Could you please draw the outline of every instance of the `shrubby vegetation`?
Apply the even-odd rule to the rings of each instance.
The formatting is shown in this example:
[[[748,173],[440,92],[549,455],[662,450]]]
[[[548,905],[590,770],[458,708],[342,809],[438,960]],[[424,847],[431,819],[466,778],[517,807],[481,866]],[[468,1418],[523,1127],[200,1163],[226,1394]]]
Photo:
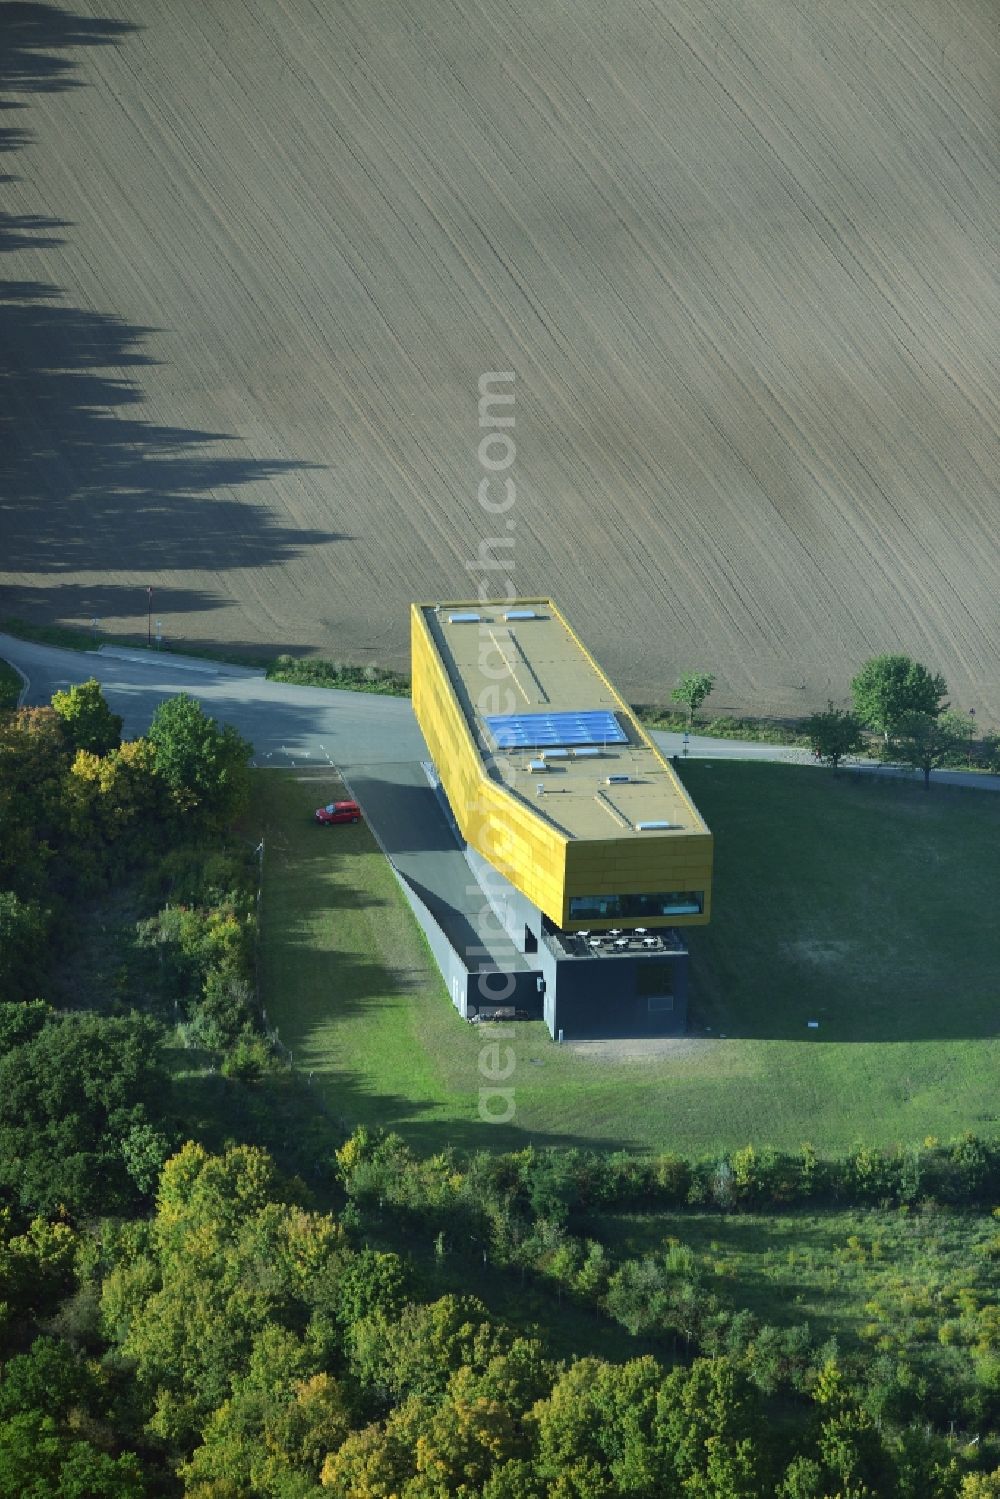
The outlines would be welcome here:
[[[250,651],[225,651],[206,644],[177,642],[178,650],[192,655],[242,666],[263,668],[270,679],[300,684],[403,696],[410,696],[410,682],[406,674],[371,663],[363,666],[315,657],[297,657],[284,653],[274,658]],[[7,616],[0,618],[0,630],[21,639],[83,652],[94,651],[97,638],[96,631],[58,625],[42,625]],[[4,674],[4,663],[0,662],[0,708],[15,705],[22,682],[12,669],[8,679]],[[147,636],[107,633],[102,630],[100,639],[138,649],[147,649]],[[2,698],[6,684],[12,693],[6,703]]]
[[[557,1362],[540,1335],[511,1328],[464,1290],[429,1299],[403,1258],[359,1244],[359,1230],[316,1208],[301,1183],[282,1179],[265,1151],[242,1145],[217,1156],[190,1142],[163,1165],[152,1219],[107,1219],[90,1231],[41,1217],[0,1244],[0,1287],[7,1304],[0,1389],[0,1493],[184,1494],[199,1499],[310,1495],[554,1499],[695,1494],[711,1499],[815,1499],[850,1494],[965,1499],[991,1491],[982,1460],[906,1405],[906,1382],[886,1368],[860,1384],[833,1346],[815,1348],[804,1329],[780,1331],[736,1315],[692,1334],[680,1360],[646,1354],[617,1365],[592,1356]],[[658,1259],[593,1270],[586,1292],[623,1320],[645,1325],[683,1315],[693,1262],[680,1245]],[[356,1135],[340,1152],[341,1168],[355,1177],[379,1153],[416,1180],[418,1198],[442,1181],[440,1166],[403,1157],[389,1137],[367,1144]],[[543,1155],[531,1162],[475,1158],[467,1172],[480,1188],[518,1176],[529,1215],[533,1183],[546,1203],[557,1167]],[[16,1490],[30,1441],[40,1442],[55,1479],[47,1489]],[[78,1463],[92,1487],[70,1488],[64,1474]]]
[[[247,842],[231,847],[226,831],[248,800],[250,746],[231,728],[217,726],[187,694],[166,701],[156,712],[147,738],[121,743],[121,720],[109,711],[96,680],[55,693],[51,709],[21,709],[0,719],[0,997],[12,1001],[62,994],[69,987],[82,906],[89,901],[98,922],[115,892],[126,891],[135,914],[121,952],[112,992],[87,996],[108,1025],[107,1012],[136,1008],[163,1021],[184,1023],[192,1043],[251,1060],[258,1071],[265,1061],[252,982],[256,939],[254,869]]]
[[[842,1160],[752,1147],[707,1158],[584,1150],[416,1154],[394,1134],[357,1129],[311,1169],[310,1185],[285,1177],[254,1139],[210,1151],[180,1112],[161,1056],[170,1036],[214,1054],[225,1077],[252,1081],[274,1064],[259,1024],[253,980],[256,938],[252,838],[231,833],[247,797],[249,748],[184,697],[162,707],[147,738],[125,743],[94,682],[0,719],[0,1496],[227,1499],[389,1499],[661,1499],[834,1499],[979,1499],[999,1492],[1000,1324],[994,1290],[1000,1239],[979,1224],[1000,1199],[1000,1142],[975,1136],[886,1151],[859,1146]],[[925,1280],[872,1274],[860,1354],[792,1320],[770,1321],[743,1306],[693,1230],[706,1216],[839,1214],[852,1204],[929,1221],[979,1213],[969,1268]],[[528,1298],[541,1327],[488,1309],[494,1276]],[[592,1319],[580,1352],[556,1358],[552,1345],[563,1312]],[[837,1251],[846,1276],[881,1254],[875,1238],[851,1232]],[[115,969],[76,974],[104,924],[111,924]],[[637,1341],[636,1355],[614,1363],[593,1354],[603,1329]],[[616,1215],[635,1219],[624,1241]]]
[[[268,679],[296,684],[401,696],[410,696],[410,681],[405,674],[373,664],[362,666],[310,657],[298,658],[285,654],[277,657],[267,670]]]
[[[515,1154],[478,1153],[463,1162],[449,1153],[418,1159],[400,1137],[359,1127],[337,1152],[338,1171],[349,1196],[359,1202],[377,1198],[400,1207],[450,1214],[454,1204],[467,1202],[470,1210],[486,1216],[518,1212],[563,1223],[571,1212],[599,1206],[712,1206],[725,1210],[850,1203],[898,1206],[926,1201],[958,1206],[991,1205],[1000,1199],[1000,1141],[967,1134],[946,1145],[930,1137],[919,1146],[888,1150],[860,1145],[844,1158],[821,1158],[808,1143],[796,1154],[751,1146],[694,1160],[672,1153],[642,1157],[631,1153],[582,1149],[536,1150],[533,1146]]]
[[[844,1158],[823,1160],[807,1145],[796,1155],[751,1147],[693,1161],[671,1153],[641,1159],[626,1153],[526,1149],[516,1154],[416,1157],[398,1137],[358,1129],[337,1152],[339,1174],[360,1222],[399,1221],[407,1240],[438,1234],[456,1256],[474,1266],[479,1255],[564,1299],[602,1312],[633,1335],[662,1341],[674,1357],[738,1355],[750,1382],[769,1396],[782,1386],[806,1390],[833,1356],[863,1406],[878,1417],[904,1424],[923,1415],[942,1427],[995,1430],[1000,1419],[1000,1310],[996,1298],[995,1261],[1000,1255],[1000,1230],[963,1241],[975,1247],[975,1258],[952,1279],[879,1281],[880,1298],[867,1301],[863,1348],[850,1357],[814,1339],[806,1325],[768,1326],[728,1296],[714,1256],[698,1255],[684,1240],[685,1211],[726,1215],[874,1207],[902,1214],[962,1213],[1000,1199],[1000,1143],[967,1135],[946,1145],[931,1139],[912,1151],[857,1148]],[[637,1209],[651,1228],[654,1246],[639,1255],[622,1255],[600,1237],[610,1213]],[[851,1265],[880,1251],[851,1233],[839,1253]],[[673,1234],[655,1233],[667,1212]]]
[[[640,703],[631,705],[633,713],[646,728],[682,733],[690,728],[696,734],[709,737],[805,747],[810,742],[797,721],[762,717],[722,715],[706,719],[695,719],[693,726],[687,713],[671,710],[658,705]]]

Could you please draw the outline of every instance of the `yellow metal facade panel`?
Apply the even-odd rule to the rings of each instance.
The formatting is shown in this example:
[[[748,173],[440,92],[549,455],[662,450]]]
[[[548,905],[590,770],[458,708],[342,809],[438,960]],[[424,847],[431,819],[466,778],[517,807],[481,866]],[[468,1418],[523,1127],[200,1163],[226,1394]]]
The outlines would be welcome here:
[[[699,915],[660,917],[646,919],[647,926],[706,924],[710,918],[713,840],[710,834],[684,836],[676,839],[660,838],[648,842],[616,840],[600,843],[570,842],[567,851],[564,927],[585,926],[597,929],[615,922],[569,921],[569,899],[577,896],[644,894],[679,890],[700,892],[703,896],[704,908]]]
[[[505,789],[488,778],[457,698],[418,606],[412,610],[412,689],[414,710],[463,837],[518,889],[557,923],[564,906],[566,839]]]
[[[551,606],[584,658],[678,790],[698,831],[639,834],[628,824],[616,838],[613,817],[608,817],[609,838],[568,837],[552,824],[559,804],[554,796],[543,812],[490,775],[471,728],[465,707],[432,632],[424,606],[413,605],[411,618],[413,707],[463,838],[563,930],[612,927],[614,920],[570,920],[568,903],[573,896],[623,895],[675,891],[698,891],[705,905],[699,914],[643,918],[649,927],[706,924],[710,918],[713,840],[682,784],[649,739],[557,610]]]

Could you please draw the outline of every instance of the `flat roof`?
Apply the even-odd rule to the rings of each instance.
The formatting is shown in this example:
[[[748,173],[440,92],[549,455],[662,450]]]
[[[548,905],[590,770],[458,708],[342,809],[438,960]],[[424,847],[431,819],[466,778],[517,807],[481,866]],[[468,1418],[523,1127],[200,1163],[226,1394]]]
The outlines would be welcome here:
[[[418,605],[466,719],[486,773],[530,804],[534,812],[570,839],[591,841],[675,839],[709,830],[671,766],[658,751],[551,600],[535,598],[485,602],[426,603]]]

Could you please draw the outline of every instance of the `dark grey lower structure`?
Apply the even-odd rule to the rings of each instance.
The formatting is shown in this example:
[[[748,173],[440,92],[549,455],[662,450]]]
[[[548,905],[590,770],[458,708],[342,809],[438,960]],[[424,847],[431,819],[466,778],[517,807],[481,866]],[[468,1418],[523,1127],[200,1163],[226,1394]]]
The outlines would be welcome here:
[[[377,775],[368,767],[346,768],[345,778],[364,809],[427,940],[456,1010],[468,1020],[491,1018],[498,1009],[505,1018],[543,1019],[554,1039],[682,1035],[687,1016],[688,954],[676,931],[632,932],[594,939],[560,932],[486,861],[463,843],[431,765],[409,761],[380,764]]]
[[[466,896],[468,906],[479,904],[475,924],[479,937],[465,948],[448,938],[449,921],[432,892],[418,890],[402,877],[412,907],[425,932],[457,1009],[468,1018],[488,1018],[498,1006],[544,1020],[553,1038],[576,1039],[602,1037],[677,1036],[686,1030],[689,956],[676,930],[632,931],[598,937],[563,933],[476,852],[462,844],[445,798],[430,766],[424,766],[469,873]]]
[[[671,1036],[683,1034],[687,1026],[689,952],[674,929],[645,932],[626,931],[602,937],[563,933],[475,851],[466,848],[466,858],[493,911],[499,927],[528,962],[536,965],[544,983],[541,1014],[554,1038],[579,1039],[584,1037]]]
[[[546,985],[544,1018],[553,1036],[569,1038],[594,1037],[676,1036],[684,1033],[687,1021],[688,977],[689,956],[675,931],[659,933],[655,951],[634,940],[624,939],[620,947],[605,943],[595,952],[580,944],[579,952],[573,950],[574,939],[558,933],[545,934],[539,948]]]

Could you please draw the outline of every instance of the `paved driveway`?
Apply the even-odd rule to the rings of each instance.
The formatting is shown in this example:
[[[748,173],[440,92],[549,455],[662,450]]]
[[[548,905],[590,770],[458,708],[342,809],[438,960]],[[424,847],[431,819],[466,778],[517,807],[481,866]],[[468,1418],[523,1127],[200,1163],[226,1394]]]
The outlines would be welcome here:
[[[165,653],[128,651],[81,653],[32,644],[0,633],[0,656],[17,666],[29,679],[26,702],[47,703],[55,690],[94,675],[102,684],[109,704],[123,716],[126,737],[144,733],[158,704],[170,695],[186,691],[200,700],[212,715],[235,726],[255,747],[255,764],[280,766],[331,763],[339,766],[421,761],[429,757],[408,699],[268,682],[261,672]],[[786,762],[811,765],[815,763],[807,750],[748,742],[690,736],[689,757]],[[1000,790],[1000,777],[957,771],[937,771],[934,783],[969,786],[981,790]],[[683,755],[683,735],[655,732],[652,739],[668,754]],[[914,772],[889,770],[861,761],[859,768],[869,774],[914,776]]]

